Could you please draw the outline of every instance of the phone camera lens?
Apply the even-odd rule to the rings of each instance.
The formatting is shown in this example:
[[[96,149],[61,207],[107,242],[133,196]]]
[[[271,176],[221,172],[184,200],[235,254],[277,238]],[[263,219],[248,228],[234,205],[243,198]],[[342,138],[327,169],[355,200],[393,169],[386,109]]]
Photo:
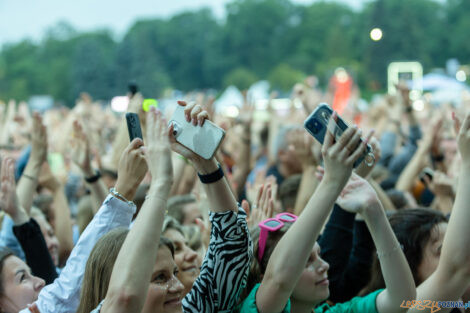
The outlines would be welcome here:
[[[322,126],[317,120],[315,120],[310,124],[310,128],[313,133],[316,134],[321,130]]]

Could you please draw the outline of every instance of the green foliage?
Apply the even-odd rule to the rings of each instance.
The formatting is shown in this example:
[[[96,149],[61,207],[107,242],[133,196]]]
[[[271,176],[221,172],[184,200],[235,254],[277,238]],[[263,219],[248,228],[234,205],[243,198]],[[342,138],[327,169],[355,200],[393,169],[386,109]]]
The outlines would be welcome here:
[[[251,71],[245,68],[240,67],[230,71],[224,79],[224,86],[226,87],[232,85],[236,86],[237,88],[241,90],[245,90],[247,89],[254,83],[258,80],[257,76]]]
[[[159,97],[166,88],[175,88],[187,91],[194,89],[221,88],[232,83],[243,90],[259,79],[269,79],[274,87],[286,91],[306,75],[317,74],[323,86],[327,84],[331,75],[338,66],[346,67],[362,88],[375,84],[380,88],[385,88],[387,64],[399,60],[419,60],[427,71],[435,67],[444,67],[447,59],[456,58],[463,64],[470,63],[470,43],[468,39],[470,4],[469,0],[374,0],[365,4],[362,10],[354,10],[346,5],[324,0],[307,5],[298,5],[288,0],[232,0],[227,6],[227,16],[223,22],[217,20],[209,9],[181,13],[167,19],[157,18],[137,21],[128,31],[122,40],[116,42],[108,31],[81,33],[65,22],[60,22],[49,29],[40,43],[26,41],[5,45],[0,52],[0,99],[14,98],[23,101],[36,94],[49,94],[71,106],[80,92],[87,91],[96,99],[109,99],[113,96],[125,94],[129,80],[136,80],[145,97]],[[368,34],[374,26],[383,29],[383,39],[378,42],[371,41]]]
[[[268,76],[268,79],[273,89],[277,89],[286,92],[293,88],[291,87],[295,84],[303,81],[306,75],[302,72],[294,69],[289,65],[284,63],[279,65],[272,70]]]

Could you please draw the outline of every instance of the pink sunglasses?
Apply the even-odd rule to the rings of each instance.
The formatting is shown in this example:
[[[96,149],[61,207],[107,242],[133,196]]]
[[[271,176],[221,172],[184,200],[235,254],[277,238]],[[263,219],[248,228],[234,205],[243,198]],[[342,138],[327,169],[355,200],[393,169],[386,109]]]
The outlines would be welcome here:
[[[264,254],[268,232],[274,232],[280,229],[284,226],[284,222],[291,222],[291,223],[296,221],[298,217],[296,215],[289,213],[278,213],[275,218],[269,218],[263,221],[258,224],[261,230],[260,233],[258,245],[258,260],[260,263]]]

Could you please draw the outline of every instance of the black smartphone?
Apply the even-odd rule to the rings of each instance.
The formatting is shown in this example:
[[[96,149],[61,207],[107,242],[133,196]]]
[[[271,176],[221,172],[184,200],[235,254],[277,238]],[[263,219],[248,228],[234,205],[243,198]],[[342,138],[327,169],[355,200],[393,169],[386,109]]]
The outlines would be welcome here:
[[[332,108],[326,103],[321,103],[310,115],[305,121],[304,124],[305,129],[318,141],[323,144],[326,133],[329,120],[333,112]],[[338,140],[347,128],[349,127],[345,121],[338,115],[336,123],[336,127],[334,132],[335,140]],[[366,161],[371,165],[376,161],[372,152],[372,147],[368,144],[363,156],[362,156],[355,162],[354,167],[357,167],[366,157]],[[362,144],[362,138],[361,141]]]
[[[126,113],[126,118],[129,135],[130,141],[132,141],[136,138],[139,138],[143,140],[141,126],[138,114],[134,113]]]

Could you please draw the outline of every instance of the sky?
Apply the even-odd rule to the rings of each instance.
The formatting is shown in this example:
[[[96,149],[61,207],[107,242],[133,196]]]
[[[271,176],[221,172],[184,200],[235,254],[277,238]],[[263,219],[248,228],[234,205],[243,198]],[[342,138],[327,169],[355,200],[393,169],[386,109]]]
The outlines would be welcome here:
[[[66,21],[79,31],[88,31],[105,28],[110,30],[118,37],[124,33],[137,19],[160,17],[168,17],[180,12],[205,7],[210,7],[217,17],[223,18],[225,11],[224,6],[232,0],[119,0],[0,0],[0,46],[6,43],[17,42],[26,38],[39,41],[47,29],[62,21]],[[345,3],[355,8],[359,8],[367,0],[336,0]],[[295,3],[308,4],[316,0],[290,0]]]

